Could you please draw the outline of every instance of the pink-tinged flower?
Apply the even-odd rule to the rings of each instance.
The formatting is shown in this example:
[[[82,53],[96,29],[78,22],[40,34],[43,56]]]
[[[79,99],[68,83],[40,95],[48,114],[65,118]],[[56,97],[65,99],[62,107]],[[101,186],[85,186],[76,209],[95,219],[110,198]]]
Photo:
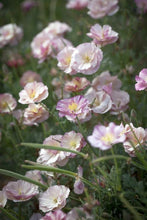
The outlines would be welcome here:
[[[25,110],[18,109],[16,111],[15,109],[12,113],[13,117],[17,119],[18,123],[22,124],[23,123],[24,111]]]
[[[89,0],[68,0],[68,3],[66,4],[66,8],[71,9],[81,10],[82,9],[86,7],[87,7]]]
[[[85,119],[90,112],[91,109],[90,109],[88,100],[81,95],[66,99],[64,99],[60,100],[57,104],[56,109],[59,110],[59,117],[64,117],[64,116],[69,120],[75,122],[77,121],[77,118],[81,121]]]
[[[24,113],[24,117],[23,124],[30,126],[34,125],[38,125],[38,123],[40,123],[48,119],[49,115],[49,112],[40,104],[29,104],[28,108],[25,109]]]
[[[83,168],[80,166],[78,166],[77,170],[78,168],[78,175],[74,184],[74,192],[77,194],[82,194],[84,190],[84,184],[81,180],[80,178],[83,176]]]
[[[12,68],[13,67],[18,68],[16,67],[23,66],[25,62],[21,55],[16,53],[10,52],[9,52],[5,59],[6,64],[10,67]]]
[[[44,184],[44,183],[43,179],[41,175],[41,171],[37,170],[29,170],[31,171],[27,171],[25,175],[27,177],[31,179],[41,183]]]
[[[138,8],[139,13],[146,13],[147,11],[147,1],[145,0],[135,0],[135,2]]]
[[[29,220],[41,220],[42,216],[40,213],[33,213],[33,214]]]
[[[39,199],[39,209],[44,212],[48,212],[53,210],[62,209],[66,204],[66,200],[68,197],[70,192],[69,188],[68,188],[63,185],[55,185],[50,187],[44,192],[40,194]]]
[[[45,32],[40,32],[40,33],[36,35],[31,43],[31,47],[32,53],[35,58],[39,59],[39,63],[43,62],[50,54],[51,56],[52,51],[51,44],[51,39],[49,35],[44,33]]]
[[[56,37],[51,40],[52,54],[51,54],[53,58],[56,58],[57,54],[61,51],[67,46],[71,46],[72,48],[72,43],[68,40],[62,37]]]
[[[96,113],[103,114],[107,112],[111,109],[112,105],[112,101],[110,95],[108,95],[105,91],[101,90],[102,91],[96,91],[92,88],[90,88],[85,95],[86,99],[88,99],[91,104],[92,104],[91,109],[92,111]]]
[[[112,30],[111,26],[107,25],[104,25],[103,27],[98,24],[95,24],[95,25],[91,27],[90,32],[91,33],[87,33],[87,37],[88,36],[93,39],[93,42],[98,45],[100,46],[104,46],[108,44],[111,44],[117,41],[118,39],[118,33]]]
[[[53,37],[62,36],[67,32],[70,32],[72,29],[70,26],[65,23],[59,21],[55,21],[50,23],[49,23],[47,27],[43,29],[43,31],[44,33],[52,35]]]
[[[63,88],[58,88],[60,89],[56,89],[54,92],[58,99],[62,99],[63,97],[63,99],[68,98],[70,97],[70,93],[63,90],[61,89]]]
[[[59,209],[57,210],[56,210],[52,212],[47,213],[44,217],[39,220],[66,220],[66,214],[62,211]]]
[[[111,90],[116,90],[120,89],[121,85],[121,81],[116,77],[118,76],[111,76],[109,72],[110,71],[106,71],[104,72],[103,72],[98,76],[94,78],[92,82],[92,86],[96,91],[103,90],[107,92],[109,94],[113,91]]]
[[[23,35],[23,33],[22,29],[15,24],[9,24],[5,25],[1,27],[0,28],[0,48],[1,48],[8,44],[12,45],[16,45],[21,39]]]
[[[103,57],[103,53],[102,50],[93,43],[83,43],[76,47],[75,50],[72,55],[71,64],[72,68],[76,71],[80,73],[87,74],[85,75],[90,75],[94,73],[98,70]]]
[[[58,62],[57,66],[66,73],[71,75],[76,74],[76,72],[73,68],[71,63],[72,57],[72,55],[75,50],[76,49],[70,46],[68,46],[66,47],[58,53],[57,58]]]
[[[3,7],[3,3],[1,1],[0,3],[0,9],[4,8]]]
[[[138,92],[139,89],[139,91],[147,89],[147,68],[144,68],[144,70],[143,68],[139,74],[139,76],[136,76],[135,79],[137,83],[135,84],[135,88]]]
[[[128,107],[128,104],[130,100],[130,97],[128,93],[124,91],[120,90],[113,90],[110,95],[113,103],[112,102],[111,114],[115,115],[120,114],[120,113],[125,111]]]
[[[81,151],[81,150],[86,144],[86,143],[83,137],[80,133],[77,133],[73,131],[69,131],[71,132],[66,132],[63,136],[61,140],[61,145],[62,147],[77,151]],[[67,157],[74,157],[77,156],[73,153],[69,152],[64,152]]]
[[[74,78],[70,81],[68,81],[65,83],[64,90],[70,92],[78,92],[83,90],[88,86],[90,85],[90,81],[89,81],[84,77],[79,78],[81,77],[76,77]]]
[[[95,19],[104,17],[104,16],[108,15],[110,16],[114,14],[119,10],[118,1],[119,0],[91,0],[90,2],[89,0],[88,9],[89,9],[88,13],[91,17]]]
[[[0,192],[0,207],[5,207],[5,206],[7,202],[7,198],[6,194],[4,190],[3,190],[1,191]]]
[[[21,6],[24,12],[28,12],[29,11],[33,8],[37,6],[37,2],[33,0],[24,0],[21,4]]]
[[[27,182],[25,181],[19,180],[15,182],[13,181],[10,182],[3,188],[5,192],[7,197],[9,200],[13,200],[15,202],[19,202],[26,201],[30,199],[34,196],[38,194],[39,193],[38,188],[39,187],[35,185]]]
[[[36,81],[37,82],[42,82],[41,76],[35,72],[34,72],[30,70],[29,70],[25,72],[24,72],[20,80],[20,85],[23,87],[28,83]]]
[[[146,145],[145,143],[147,140],[147,134],[146,130],[145,130],[141,127],[135,128],[132,123],[125,125],[125,129],[124,132],[126,136],[126,140],[123,144],[125,151],[126,152],[132,157],[135,157],[136,155],[136,151],[140,151],[141,147],[140,145]]]
[[[62,151],[53,150],[47,149],[41,149],[39,152],[39,157],[37,158],[37,162],[45,165],[52,166],[57,166],[55,165],[63,166],[67,163],[68,159],[66,155],[66,152]],[[58,147],[62,147],[61,145],[62,135],[52,135],[48,137],[44,140],[43,144],[45,145]]]
[[[76,207],[74,208],[69,212],[67,214],[66,220],[79,220],[81,217],[80,213],[81,214],[83,214],[81,215],[86,217],[82,219],[84,220],[87,219],[91,220],[94,219],[93,216],[89,215],[89,214],[84,208],[80,207]]]
[[[22,104],[27,104],[36,103],[40,102],[48,97],[49,93],[48,92],[48,87],[43,84],[42,82],[38,82],[34,81],[34,82],[27,83],[24,88],[24,90],[23,90],[19,93],[20,99],[18,101]]]
[[[102,150],[106,150],[111,148],[113,144],[120,143],[120,142],[124,142],[126,137],[124,133],[123,134],[124,128],[122,124],[118,126],[119,125],[116,125],[112,122],[106,127],[102,125],[99,125],[95,126],[93,132],[91,136],[88,136],[88,140],[92,146],[98,148]]]
[[[12,111],[16,108],[17,104],[16,100],[15,100],[11,94],[7,93],[2,93],[4,94],[0,94],[0,113],[11,113],[11,111]]]

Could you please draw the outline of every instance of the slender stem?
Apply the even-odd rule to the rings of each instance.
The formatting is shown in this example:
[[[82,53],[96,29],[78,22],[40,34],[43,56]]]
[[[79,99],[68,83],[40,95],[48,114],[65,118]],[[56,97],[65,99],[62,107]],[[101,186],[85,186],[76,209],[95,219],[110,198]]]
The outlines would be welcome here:
[[[114,158],[115,169],[116,173],[117,180],[116,183],[116,187],[117,191],[121,191],[121,185],[120,176],[119,172],[118,165],[116,157],[114,157],[114,151],[112,147],[111,150],[111,151]]]
[[[87,154],[85,154],[81,152],[73,150],[66,148],[59,147],[46,145],[42,144],[30,143],[22,143],[19,145],[33,148],[37,148],[41,149],[41,148],[54,150],[61,151],[70,152],[75,154],[81,156],[86,159],[87,158]]]
[[[19,220],[17,218],[12,215],[9,211],[1,207],[0,208],[0,209],[9,219],[14,220]]]
[[[10,171],[4,169],[0,169],[0,173],[7,176],[13,177],[17,179],[20,179],[33,184],[37,185],[42,188],[45,189],[47,189],[47,186],[44,185],[39,182],[36,181],[20,174]]]

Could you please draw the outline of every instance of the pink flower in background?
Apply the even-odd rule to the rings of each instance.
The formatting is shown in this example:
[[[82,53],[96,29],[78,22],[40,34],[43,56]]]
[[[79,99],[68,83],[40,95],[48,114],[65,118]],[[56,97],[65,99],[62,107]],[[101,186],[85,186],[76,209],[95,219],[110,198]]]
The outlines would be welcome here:
[[[125,111],[128,107],[128,104],[130,100],[130,97],[128,93],[124,91],[120,90],[113,90],[110,95],[110,96],[112,100],[112,105],[111,114],[116,115],[120,114],[120,113]]]
[[[59,36],[63,36],[66,32],[71,32],[72,28],[68,25],[65,23],[59,21],[55,21],[50,23],[49,23],[47,27],[43,29],[43,31],[45,34],[49,34],[52,35],[52,38]]]
[[[126,152],[132,157],[135,157],[136,155],[136,151],[140,151],[141,147],[140,144],[142,145],[146,145],[145,143],[147,140],[147,131],[145,130],[141,127],[135,128],[131,122],[130,124],[126,124],[124,132],[126,136],[126,139],[124,143],[123,144],[125,151]]]
[[[1,1],[0,3],[0,9],[4,8],[3,7],[3,3]]]
[[[78,166],[77,170],[78,168],[78,177],[77,177],[75,182],[74,185],[74,192],[79,195],[83,193],[84,189],[84,184],[81,180],[80,178],[83,176],[83,168],[80,166]]]
[[[43,181],[43,179],[41,175],[41,171],[37,170],[31,170],[26,172],[25,176],[31,179],[41,183],[44,184],[46,183]]]
[[[29,220],[40,220],[42,216],[40,213],[33,213],[33,214]]]
[[[102,61],[103,57],[103,53],[101,49],[97,47],[94,43],[83,43],[76,47],[75,50],[72,55],[71,64],[72,68],[79,73],[82,73],[86,75],[90,75],[94,73],[99,69],[101,61]]]
[[[28,83],[36,81],[37,82],[42,82],[41,76],[35,72],[34,72],[30,70],[29,70],[25,72],[24,72],[20,80],[20,85],[23,87]]]
[[[43,62],[50,54],[51,56],[52,51],[51,44],[51,40],[50,35],[43,33],[45,32],[40,32],[40,33],[36,35],[31,43],[31,48],[33,56],[39,60],[39,63]]]
[[[76,72],[73,68],[72,63],[71,65],[72,55],[75,50],[76,49],[70,46],[68,46],[66,47],[58,53],[57,58],[58,62],[57,66],[66,73],[71,75],[76,74]]]
[[[88,86],[90,85],[90,81],[89,81],[84,77],[79,78],[81,77],[76,77],[74,78],[70,81],[68,81],[65,83],[64,90],[70,92],[78,92],[83,90]]]
[[[42,105],[38,104],[29,104],[28,108],[25,109],[24,113],[24,117],[23,124],[30,126],[34,125],[38,125],[38,123],[40,123],[48,119],[49,115],[49,113]]]
[[[120,143],[120,142],[124,142],[126,138],[125,134],[123,133],[124,129],[123,125],[116,125],[112,122],[111,121],[107,127],[100,125],[95,126],[93,132],[91,136],[88,136],[88,140],[90,144],[94,147],[98,148],[102,150],[106,150],[111,148],[113,144]]]
[[[19,202],[26,201],[30,199],[34,196],[38,194],[39,193],[38,188],[39,187],[35,185],[27,182],[25,181],[19,180],[15,182],[14,181],[12,182],[13,181],[10,182],[3,188],[5,192],[7,197],[9,200],[13,200],[15,202]]]
[[[77,121],[77,118],[81,121],[85,119],[87,116],[91,109],[90,109],[88,100],[81,95],[66,99],[64,99],[60,100],[57,104],[56,108],[59,112],[59,117],[64,117],[64,116],[69,120],[75,122]]]
[[[0,207],[5,207],[5,206],[7,202],[7,198],[6,194],[4,190],[3,190],[1,191],[0,192]]]
[[[51,40],[52,54],[51,54],[53,58],[56,58],[57,54],[65,48],[65,47],[70,46],[72,47],[72,43],[68,40],[62,37],[56,37]]]
[[[53,210],[62,209],[66,204],[66,200],[68,197],[70,192],[69,188],[68,188],[63,185],[55,185],[50,187],[46,190],[46,191],[40,194],[39,199],[39,209],[44,212],[48,212]]]
[[[145,0],[135,0],[135,2],[138,8],[139,13],[146,13],[147,11],[147,1]]]
[[[12,111],[16,108],[17,104],[16,100],[15,100],[11,94],[7,93],[2,93],[4,94],[0,94],[0,113],[11,113],[11,111]]]
[[[77,151],[81,151],[81,150],[86,144],[86,143],[83,137],[80,133],[77,133],[73,131],[69,131],[71,132],[66,132],[63,136],[61,140],[61,145],[62,147]],[[64,152],[67,157],[75,157],[76,155],[76,154],[69,152]]]
[[[110,95],[106,93],[106,92],[102,90],[100,91],[96,91],[92,88],[90,88],[85,95],[85,98],[89,100],[89,104],[90,103],[92,104],[91,109],[94,112],[99,114],[103,114],[107,112],[111,109],[112,105],[112,101]]]
[[[56,210],[52,212],[47,213],[45,216],[40,219],[41,220],[66,220],[66,215],[62,210],[58,209],[59,210]]]
[[[12,46],[17,44],[22,38],[23,34],[23,30],[15,24],[9,24],[5,25],[1,27],[0,28],[0,48],[1,48],[8,44],[12,45]]]
[[[9,67],[13,67],[18,68],[16,67],[22,66],[26,63],[25,62],[21,55],[16,53],[11,52],[13,53],[11,53],[10,51],[10,55],[9,53],[7,58],[6,56],[6,63]]]
[[[75,9],[79,10],[84,8],[87,7],[89,0],[68,0],[68,3],[66,4],[66,8],[71,9]]]
[[[91,27],[90,32],[91,33],[87,33],[87,37],[88,36],[93,39],[93,42],[98,45],[100,46],[104,46],[108,44],[111,44],[117,41],[118,39],[118,33],[112,30],[111,26],[107,25],[104,25],[103,27],[98,24],[95,24],[95,25]]]
[[[47,149],[41,149],[39,152],[39,157],[37,158],[37,162],[42,164],[50,166],[54,166],[58,165],[63,166],[68,162],[68,159],[66,155],[66,152],[62,151],[53,150]],[[43,144],[46,145],[58,147],[62,147],[61,145],[62,135],[52,135],[48,137],[44,140]]]
[[[116,77],[118,76],[111,76],[109,72],[110,71],[107,71],[103,72],[98,76],[94,78],[92,82],[92,86],[96,91],[103,90],[107,92],[109,94],[111,94],[112,90],[119,90],[121,86],[121,81]]]
[[[24,0],[21,4],[21,6],[23,10],[23,11],[28,12],[29,11],[33,8],[37,6],[37,2],[34,0]]]
[[[108,15],[110,16],[114,14],[119,10],[118,1],[119,0],[91,0],[90,2],[89,0],[88,9],[89,9],[88,13],[91,17],[95,19],[104,17],[104,16]]]
[[[139,74],[139,77],[138,74],[135,78],[136,82],[138,83],[135,84],[135,88],[138,92],[139,91],[147,89],[147,68],[144,68],[144,70],[143,68]]]
[[[19,101],[18,99],[19,103],[23,104],[27,104],[36,103],[40,102],[48,97],[49,93],[48,92],[48,87],[43,84],[42,82],[38,82],[34,81],[34,82],[27,83],[24,88],[24,90],[22,90],[19,94],[20,98]]]

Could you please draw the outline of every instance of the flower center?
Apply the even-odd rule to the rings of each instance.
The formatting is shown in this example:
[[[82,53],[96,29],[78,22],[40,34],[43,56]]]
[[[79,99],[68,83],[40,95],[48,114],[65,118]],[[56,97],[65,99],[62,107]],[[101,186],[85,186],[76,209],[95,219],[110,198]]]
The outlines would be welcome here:
[[[66,57],[65,61],[67,66],[68,65],[69,65],[71,61],[71,57],[69,55],[68,57]]]
[[[8,106],[7,101],[6,103],[5,101],[1,103],[1,105],[2,109],[6,109]]]
[[[85,55],[83,59],[84,59],[85,63],[89,63],[91,59],[90,58],[88,55]]]
[[[72,103],[68,105],[68,109],[71,111],[76,111],[78,106],[74,101],[73,103]]]
[[[72,141],[70,143],[70,147],[75,148],[76,148],[76,142]]]
[[[101,138],[102,141],[108,144],[110,144],[114,141],[114,137],[111,133],[107,133],[106,135]]]
[[[32,100],[35,96],[35,92],[34,89],[30,95],[30,97]]]

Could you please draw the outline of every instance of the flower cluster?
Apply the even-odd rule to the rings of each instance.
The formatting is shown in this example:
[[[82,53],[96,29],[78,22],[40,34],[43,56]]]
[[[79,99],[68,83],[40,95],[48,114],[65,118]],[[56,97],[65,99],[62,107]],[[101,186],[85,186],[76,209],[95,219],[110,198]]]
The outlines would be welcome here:
[[[23,35],[23,33],[22,29],[15,24],[8,24],[6,25],[5,25],[1,27],[0,28],[0,48],[4,47],[4,46],[9,44],[10,45],[16,45],[21,39]]]

